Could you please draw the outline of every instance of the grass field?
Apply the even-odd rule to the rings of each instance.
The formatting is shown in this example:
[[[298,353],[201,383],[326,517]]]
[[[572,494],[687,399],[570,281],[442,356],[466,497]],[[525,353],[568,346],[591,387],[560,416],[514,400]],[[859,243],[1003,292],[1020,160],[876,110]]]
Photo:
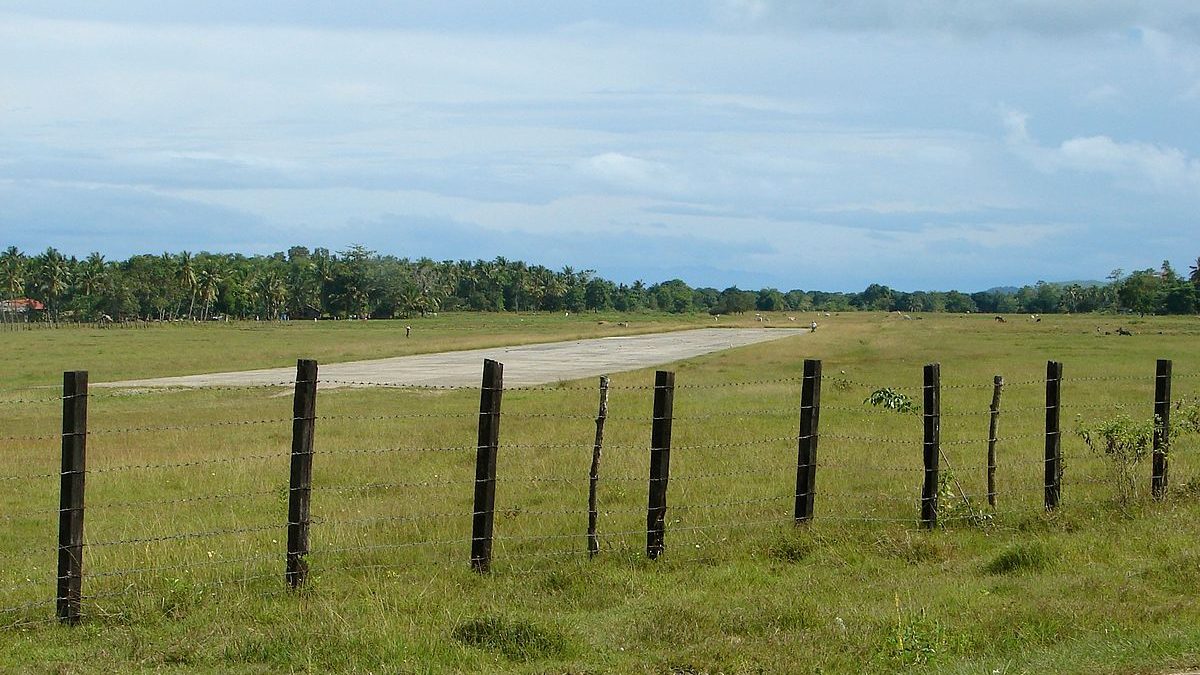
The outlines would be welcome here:
[[[478,391],[378,388],[322,390],[318,402],[310,581],[300,593],[284,591],[282,580],[292,399],[288,387],[124,393],[94,389],[90,407],[85,622],[71,629],[52,622],[60,403],[53,397],[63,369],[87,368],[94,381],[285,365],[301,356],[323,362],[713,324],[711,317],[450,315],[412,322],[415,337],[405,341],[402,322],[172,326],[133,330],[70,329],[3,334],[10,356],[0,369],[0,577],[0,668],[6,671],[439,672],[731,672],[1164,673],[1200,665],[1200,464],[1194,436],[1172,446],[1171,493],[1162,504],[1148,501],[1149,462],[1139,465],[1141,495],[1131,506],[1117,507],[1110,464],[1069,433],[1064,439],[1064,503],[1054,515],[1042,513],[1042,380],[1048,358],[1065,362],[1063,429],[1124,413],[1150,417],[1155,358],[1174,358],[1176,400],[1200,396],[1199,319],[1060,316],[997,323],[985,316],[847,314],[821,318],[818,332],[671,364],[677,379],[666,553],[658,562],[643,559],[652,371],[614,374],[600,487],[602,552],[592,560],[585,555],[586,492],[597,395],[593,380],[505,391],[498,478],[494,572],[481,578],[467,567]],[[922,364],[942,363],[945,459],[956,479],[946,486],[942,527],[927,533],[916,525],[921,469],[921,419],[864,406],[871,389],[891,386],[919,400]],[[817,519],[801,529],[791,525],[800,367],[806,357],[824,360]],[[996,509],[983,505],[987,410],[993,374],[1005,375]]]

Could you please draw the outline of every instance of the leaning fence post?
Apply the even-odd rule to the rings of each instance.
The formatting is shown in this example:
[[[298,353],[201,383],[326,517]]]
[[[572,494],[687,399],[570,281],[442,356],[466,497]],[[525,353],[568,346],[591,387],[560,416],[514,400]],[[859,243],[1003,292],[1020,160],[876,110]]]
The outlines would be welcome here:
[[[819,433],[820,396],[822,380],[822,364],[821,360],[805,359],[804,364],[801,398],[794,517],[796,523],[811,521],[814,514],[815,482]]]
[[[648,497],[646,554],[648,559],[657,559],[664,549],[665,524],[673,410],[674,372],[657,371],[655,379]]]
[[[84,507],[84,495],[86,462],[88,371],[64,371],[63,389],[62,450],[60,482],[59,525],[56,597],[56,614],[59,621],[73,625],[81,621]]]
[[[987,459],[987,498],[989,506],[994,509],[996,505],[996,488],[995,484],[996,462],[996,448],[1002,389],[1004,384],[1002,375],[995,375],[993,383],[993,394],[990,406]]]
[[[939,473],[940,443],[940,364],[934,363],[925,366],[923,373],[923,452],[924,474],[921,503],[921,522],[924,527],[931,529],[937,525]]]
[[[487,358],[484,362],[480,399],[473,515],[472,519],[471,568],[481,574],[489,572],[492,558],[492,551],[496,473],[503,385],[503,364]]]
[[[1159,501],[1165,497],[1168,483],[1168,457],[1170,441],[1170,424],[1172,360],[1158,359],[1156,365],[1154,412],[1154,426],[1152,468],[1152,497]]]
[[[597,534],[598,507],[597,502],[597,493],[605,423],[607,416],[609,381],[609,376],[601,376],[599,382],[599,407],[596,419],[596,429],[591,463],[589,472],[588,519],[588,532],[587,539],[589,556],[595,556],[599,551],[599,542]]]
[[[297,361],[295,384],[289,490],[287,551],[285,580],[293,590],[305,582],[309,565],[305,559],[309,552],[310,506],[313,446],[315,431],[315,413],[317,382],[317,361],[302,359]]]
[[[1044,504],[1047,511],[1055,509],[1060,505],[1062,468],[1060,422],[1061,400],[1062,363],[1048,360],[1046,376],[1045,445],[1045,468],[1044,477],[1045,493]]]

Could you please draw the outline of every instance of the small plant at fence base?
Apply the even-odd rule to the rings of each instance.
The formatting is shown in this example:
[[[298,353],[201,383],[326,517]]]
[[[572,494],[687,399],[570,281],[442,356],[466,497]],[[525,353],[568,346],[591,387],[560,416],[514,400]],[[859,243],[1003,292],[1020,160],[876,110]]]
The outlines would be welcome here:
[[[863,403],[905,414],[920,414],[920,407],[907,395],[888,387],[875,390]]]
[[[976,509],[970,498],[962,488],[953,470],[946,468],[939,470],[938,491],[938,523],[944,526],[947,522],[954,520],[981,526],[994,522],[994,515]]]
[[[1154,439],[1155,426],[1162,423],[1157,416],[1141,421],[1134,420],[1128,415],[1122,414],[1110,419],[1086,424],[1079,421],[1076,432],[1093,453],[1109,458],[1114,487],[1117,491],[1117,503],[1123,509],[1128,507],[1140,494],[1139,486],[1145,478],[1138,473],[1138,468],[1145,457],[1149,455]],[[1169,426],[1171,443],[1162,450],[1168,454],[1172,446],[1177,445],[1181,436],[1200,433],[1200,402],[1189,403],[1185,398],[1176,402]]]
[[[1108,457],[1118,504],[1124,510],[1138,497],[1139,476],[1136,470],[1150,450],[1154,435],[1155,419],[1136,421],[1129,416],[1122,414],[1110,419],[1090,424],[1079,423],[1077,433],[1093,453]]]

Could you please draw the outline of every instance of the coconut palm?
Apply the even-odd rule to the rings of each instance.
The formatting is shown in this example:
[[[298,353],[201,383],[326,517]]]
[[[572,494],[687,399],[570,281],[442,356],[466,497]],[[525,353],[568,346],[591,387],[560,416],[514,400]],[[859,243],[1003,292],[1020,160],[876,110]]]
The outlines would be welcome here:
[[[254,281],[254,292],[267,317],[273,319],[279,317],[280,311],[287,301],[287,292],[285,283],[276,270],[268,269],[259,275]]]
[[[220,270],[213,266],[209,266],[201,269],[197,275],[197,287],[199,295],[203,303],[202,315],[201,316],[202,320],[207,320],[209,317],[209,312],[213,303],[216,299],[218,295],[220,286],[223,280]]]
[[[3,291],[7,299],[14,299],[20,297],[24,292],[27,260],[17,247],[10,245],[0,256],[0,287]]]
[[[67,290],[71,275],[70,265],[65,257],[53,247],[49,247],[37,260],[38,286],[43,293],[51,319],[57,321],[59,310],[59,298]]]
[[[184,292],[190,294],[190,302],[188,315],[189,319],[194,317],[194,307],[196,296],[196,290],[197,279],[193,256],[187,251],[182,251],[176,258],[175,278],[182,288]]]
[[[76,273],[76,287],[85,296],[90,296],[94,294],[106,279],[106,266],[104,256],[97,252],[93,252],[78,267]]]

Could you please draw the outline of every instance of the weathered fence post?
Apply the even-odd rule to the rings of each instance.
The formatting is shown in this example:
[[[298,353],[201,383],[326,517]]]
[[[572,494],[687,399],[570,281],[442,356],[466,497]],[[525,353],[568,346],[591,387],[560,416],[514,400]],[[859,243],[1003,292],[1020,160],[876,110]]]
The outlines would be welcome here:
[[[484,574],[491,570],[496,475],[503,382],[503,363],[487,359],[484,363],[481,387],[473,513],[472,521],[471,566],[474,571]]]
[[[88,371],[64,371],[63,388],[63,417],[62,421],[59,523],[56,597],[56,614],[59,621],[73,625],[81,621],[85,471],[86,463]]]
[[[814,513],[815,483],[819,434],[820,397],[822,380],[822,364],[821,360],[805,359],[802,384],[795,498],[794,519],[797,524],[812,520]]]
[[[309,552],[310,508],[313,448],[315,432],[315,412],[317,385],[317,361],[301,359],[297,361],[294,393],[292,441],[290,462],[287,549],[285,579],[290,588],[295,589],[305,582],[308,570],[307,556]]]
[[[597,523],[598,517],[597,494],[599,473],[603,444],[604,427],[607,415],[609,380],[608,376],[601,376],[599,382],[599,407],[596,422],[596,429],[591,463],[589,471],[588,520],[588,531],[587,538],[589,555],[594,556],[599,552],[599,543],[597,533]]]
[[[920,520],[923,526],[930,529],[937,525],[940,447],[940,364],[933,363],[925,366],[923,373],[923,449],[924,479],[922,491]]]
[[[1168,482],[1168,457],[1170,441],[1170,428],[1172,360],[1159,359],[1156,364],[1154,411],[1154,426],[1152,468],[1152,497],[1157,500],[1165,499]]]
[[[647,523],[647,541],[646,554],[649,559],[657,559],[664,549],[665,519],[667,504],[667,495],[673,411],[674,373],[667,371],[657,371],[655,379],[648,498]]]
[[[1059,506],[1061,498],[1061,489],[1062,467],[1060,421],[1061,401],[1062,363],[1048,360],[1046,375],[1045,434],[1045,467],[1044,478],[1045,492],[1044,503],[1046,511],[1053,510]]]
[[[994,509],[996,505],[996,489],[995,484],[996,462],[996,448],[1002,389],[1004,384],[1002,375],[995,375],[993,383],[993,394],[990,407],[987,460],[987,500],[990,507]]]

